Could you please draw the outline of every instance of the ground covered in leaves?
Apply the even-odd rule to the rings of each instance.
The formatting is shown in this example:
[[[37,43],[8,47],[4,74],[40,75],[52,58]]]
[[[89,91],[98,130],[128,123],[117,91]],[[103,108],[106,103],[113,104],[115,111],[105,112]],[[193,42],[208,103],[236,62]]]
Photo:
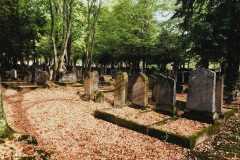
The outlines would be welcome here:
[[[0,159],[23,159],[28,157],[34,159],[62,159],[66,160],[79,159],[161,159],[197,159],[207,159],[205,158],[214,159],[215,154],[223,159],[226,158],[235,159],[240,158],[239,151],[239,134],[240,118],[238,114],[226,124],[221,132],[209,141],[205,142],[193,150],[186,149],[179,146],[160,141],[156,139],[118,126],[98,119],[94,118],[93,114],[96,109],[102,109],[111,107],[113,96],[112,92],[105,93],[105,103],[86,102],[81,100],[79,93],[83,94],[83,87],[72,87],[57,86],[47,89],[40,88],[33,90],[26,90],[18,91],[11,89],[3,89],[3,103],[9,125],[16,131],[21,133],[16,135],[14,140],[2,139],[0,146]]]

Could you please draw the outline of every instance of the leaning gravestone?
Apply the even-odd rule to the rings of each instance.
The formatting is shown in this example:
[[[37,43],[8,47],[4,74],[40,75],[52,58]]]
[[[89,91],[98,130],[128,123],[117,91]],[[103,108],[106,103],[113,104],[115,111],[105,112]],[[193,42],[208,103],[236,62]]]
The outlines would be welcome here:
[[[76,73],[72,72],[70,72],[63,74],[63,75],[59,80],[60,83],[76,83],[77,82],[77,78]]]
[[[197,115],[203,118],[205,118],[204,117],[213,119],[217,118],[216,109],[215,97],[216,87],[216,73],[210,70],[202,68],[198,68],[197,70],[190,72],[189,81],[188,94],[187,98],[186,107],[190,112],[189,114]]]
[[[132,88],[132,104],[135,105],[145,107],[148,105],[148,84],[149,86],[148,77],[144,74],[140,73],[139,76],[137,76],[134,80]]]
[[[114,95],[114,106],[122,106],[126,105],[127,100],[128,84],[128,77],[127,73],[123,72],[117,72],[115,76],[115,82],[116,80]]]
[[[90,96],[91,99],[94,99],[94,91],[93,80],[93,76],[92,72],[86,72],[84,82],[84,94]]]
[[[172,114],[176,114],[176,93],[176,82],[174,79],[165,77],[164,75],[160,74],[156,75],[154,76],[156,76],[158,80],[155,83],[153,87],[152,94],[153,101],[156,103],[157,109],[159,109],[161,111],[168,112]]]
[[[36,81],[38,85],[47,85],[47,84],[49,77],[48,72],[46,71],[38,71]]]

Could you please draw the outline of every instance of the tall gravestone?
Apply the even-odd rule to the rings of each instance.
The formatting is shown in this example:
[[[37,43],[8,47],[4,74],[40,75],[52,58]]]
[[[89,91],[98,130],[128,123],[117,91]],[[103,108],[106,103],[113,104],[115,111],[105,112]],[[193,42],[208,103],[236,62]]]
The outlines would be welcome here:
[[[90,96],[91,99],[95,98],[94,97],[94,93],[93,80],[93,76],[92,72],[86,72],[84,82],[84,94]]]
[[[99,73],[97,71],[93,71],[92,73],[93,81],[93,90],[94,92],[100,90],[98,89],[99,79]]]
[[[137,76],[134,80],[132,88],[132,104],[135,105],[145,107],[148,105],[148,89],[149,85],[148,78],[145,74],[140,73],[139,76]]]
[[[176,82],[174,79],[165,77],[164,75],[160,74],[156,75],[154,76],[156,76],[158,80],[155,83],[153,87],[152,93],[152,97],[155,103],[156,103],[157,109],[162,110],[160,111],[168,112],[172,114],[176,114],[176,93]]]
[[[13,69],[10,71],[10,75],[12,79],[17,79],[17,70]]]
[[[202,68],[198,68],[197,70],[190,72],[189,81],[188,94],[187,98],[186,107],[190,112],[190,114],[194,114],[199,116],[213,119],[217,118],[215,113],[216,111],[216,73],[210,70]]]
[[[128,77],[127,73],[123,72],[117,72],[115,76],[115,82],[116,80],[114,95],[114,106],[122,106],[126,105],[127,100],[128,86]]]
[[[48,72],[46,71],[38,71],[36,79],[37,84],[40,85],[47,85],[47,84],[49,77]]]

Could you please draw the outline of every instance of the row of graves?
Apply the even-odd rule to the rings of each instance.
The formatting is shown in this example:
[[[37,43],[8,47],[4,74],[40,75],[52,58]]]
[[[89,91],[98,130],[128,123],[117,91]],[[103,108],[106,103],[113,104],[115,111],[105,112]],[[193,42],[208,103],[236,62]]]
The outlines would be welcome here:
[[[165,75],[157,74],[148,76],[142,73],[134,77],[130,77],[126,72],[117,72],[115,76],[114,102],[111,108],[100,110],[96,110],[94,114],[96,118],[102,119],[112,123],[159,139],[165,141],[183,146],[183,147],[192,148],[207,139],[211,135],[219,131],[221,126],[221,123],[225,121],[237,111],[233,109],[223,108],[223,76],[217,76],[215,72],[203,68],[199,68],[196,70],[189,72],[189,76],[187,100],[186,102],[176,100],[176,82],[174,79],[163,76]],[[99,75],[97,71],[86,73],[84,83],[84,94],[80,97],[85,100],[94,100],[97,102],[104,102],[104,93],[98,89]]]
[[[49,67],[44,69],[42,66],[36,66],[29,69],[19,70],[13,69],[9,71],[6,71],[6,75],[4,80],[3,78],[3,85],[8,85],[6,86],[19,89],[26,88],[30,88],[47,87],[50,80],[51,81],[53,77],[53,69],[52,69]],[[58,81],[54,82],[56,83],[64,85],[71,84],[76,84],[77,82],[77,74],[74,72],[68,72],[65,70],[63,70],[58,76]]]

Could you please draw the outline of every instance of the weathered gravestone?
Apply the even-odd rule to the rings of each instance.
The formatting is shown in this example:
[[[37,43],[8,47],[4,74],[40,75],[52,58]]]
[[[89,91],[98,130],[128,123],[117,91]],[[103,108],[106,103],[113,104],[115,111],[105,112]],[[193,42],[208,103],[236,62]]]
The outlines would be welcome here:
[[[114,106],[122,106],[126,105],[127,100],[128,86],[128,77],[127,73],[123,72],[117,72],[115,76],[115,82],[116,80],[114,95]]]
[[[99,73],[97,71],[93,71],[92,73],[93,81],[93,91],[95,92],[99,90],[98,88],[99,80]]]
[[[49,80],[52,80],[53,78],[53,69],[50,69],[49,72]]]
[[[159,74],[157,75],[153,75],[156,76],[158,80],[155,83],[153,87],[152,94],[152,98],[153,100],[156,104],[157,109],[161,111],[167,112],[172,114],[176,114],[177,111],[176,106],[176,82],[174,79],[165,77],[164,75]]]
[[[10,75],[11,79],[17,79],[17,70],[13,69],[10,71]]]
[[[76,83],[77,82],[77,78],[76,73],[72,72],[70,72],[63,74],[63,75],[59,80],[60,83]]]
[[[36,81],[38,85],[47,85],[47,84],[49,77],[48,72],[46,71],[38,71],[37,74]]]
[[[85,77],[84,82],[84,94],[90,96],[91,99],[95,98],[94,97],[94,91],[93,80],[93,76],[92,72],[86,72],[85,76],[83,77]]]
[[[129,96],[132,92],[132,87],[134,82],[133,82],[134,80],[134,76],[132,75],[128,75],[128,94]]]
[[[24,74],[24,81],[27,82],[31,82],[32,80],[32,73],[29,71],[25,71]]]
[[[153,89],[154,84],[158,81],[157,77],[153,75],[149,75],[148,77],[149,81],[149,89]]]
[[[139,76],[136,77],[133,82],[132,91],[132,104],[135,105],[145,107],[148,105],[148,84],[149,86],[148,77],[144,74],[140,73]]]
[[[196,115],[203,118],[208,118],[213,119],[217,118],[216,109],[216,73],[210,70],[202,68],[198,68],[197,70],[190,72],[187,101],[186,104],[186,108],[190,111],[189,114],[192,115]]]
[[[37,81],[39,74],[43,72],[43,70],[36,68],[34,68],[33,71],[32,75],[35,77],[32,77],[32,79],[33,83],[37,83]]]

